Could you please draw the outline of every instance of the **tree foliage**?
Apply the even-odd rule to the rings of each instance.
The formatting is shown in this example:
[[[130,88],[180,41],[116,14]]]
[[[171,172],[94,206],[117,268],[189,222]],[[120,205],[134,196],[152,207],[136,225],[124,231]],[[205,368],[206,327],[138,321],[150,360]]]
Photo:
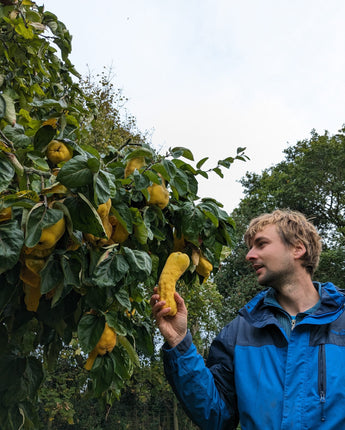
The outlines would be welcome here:
[[[65,26],[52,14],[30,0],[0,2],[0,276],[0,418],[2,429],[39,428],[40,424],[36,403],[38,390],[47,372],[53,370],[63,347],[70,345],[80,357],[78,365],[82,365],[98,343],[106,324],[116,336],[116,346],[104,355],[98,355],[90,372],[83,370],[89,395],[97,397],[108,407],[114,402],[140,362],[139,357],[153,355],[152,326],[149,298],[168,256],[175,248],[177,238],[183,241],[182,250],[191,257],[194,250],[203,255],[212,263],[214,274],[218,269],[223,246],[231,246],[234,232],[234,220],[222,209],[222,204],[211,198],[200,199],[198,195],[198,177],[208,178],[211,173],[219,175],[236,160],[245,160],[244,148],[238,148],[235,155],[219,161],[215,167],[204,169],[207,157],[197,162],[188,148],[179,147],[171,148],[163,155],[155,153],[146,142],[131,133],[123,145],[117,140],[110,146],[113,135],[105,133],[101,146],[91,137],[97,116],[97,101],[72,79],[78,75],[68,58],[71,48],[71,37]],[[193,291],[199,288],[203,280],[192,263],[182,279]],[[168,196],[167,204],[153,203],[152,191],[155,185]],[[140,159],[142,164],[129,172],[127,168],[131,161]],[[123,234],[121,241],[115,233],[119,225]]]
[[[300,141],[285,150],[285,160],[270,168],[264,170],[261,174],[247,173],[241,182],[244,188],[245,197],[234,212],[235,216],[243,214],[247,217],[266,211],[270,211],[276,208],[288,207],[301,212],[311,219],[328,240],[340,240],[344,237],[345,203],[344,191],[345,183],[345,175],[343,167],[343,162],[345,155],[345,129],[341,129],[337,134],[330,136],[327,130],[323,135],[319,135],[313,130],[311,134],[311,138]]]

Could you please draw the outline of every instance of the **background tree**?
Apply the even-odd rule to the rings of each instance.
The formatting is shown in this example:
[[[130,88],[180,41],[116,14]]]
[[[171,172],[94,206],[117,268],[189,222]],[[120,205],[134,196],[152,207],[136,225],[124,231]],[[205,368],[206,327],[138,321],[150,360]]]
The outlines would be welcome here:
[[[119,149],[127,143],[136,144],[140,144],[147,141],[147,135],[143,135],[137,128],[136,119],[126,111],[125,106],[127,99],[123,95],[121,90],[115,88],[113,81],[114,77],[111,69],[104,68],[103,72],[99,75],[97,75],[98,81],[90,74],[85,78],[80,78],[80,86],[88,101],[88,105],[93,107],[93,115],[90,122],[90,117],[86,117],[81,124],[81,134],[77,141],[95,148],[102,153],[108,153],[112,148]]]
[[[288,148],[284,151],[286,155],[285,160],[270,168],[263,171],[261,175],[251,173],[247,173],[241,182],[244,188],[244,197],[239,206],[234,212],[234,216],[241,218],[243,214],[247,219],[253,215],[265,211],[270,211],[275,208],[287,207],[300,211],[313,221],[317,227],[324,235],[328,242],[332,240],[338,242],[343,240],[344,234],[345,197],[344,195],[345,175],[342,165],[345,154],[345,130],[344,128],[331,137],[327,131],[322,136],[313,131],[309,140],[303,140]],[[254,210],[256,204],[258,208]]]
[[[242,238],[244,232],[252,218],[264,212],[270,212],[278,208],[287,208],[300,211],[316,225],[323,239],[323,249],[318,270],[313,279],[323,281],[330,281],[341,288],[345,288],[344,275],[345,252],[344,243],[345,201],[345,174],[342,166],[345,158],[345,142],[344,127],[336,134],[331,137],[327,131],[322,135],[318,135],[315,131],[311,131],[311,138],[300,141],[285,150],[285,159],[276,165],[264,170],[261,175],[254,173],[247,173],[241,181],[244,188],[244,197],[232,214],[237,226],[237,243],[229,256],[223,263],[221,269],[216,276],[216,281],[219,289],[229,304],[228,311],[229,318],[235,314],[240,305],[244,305],[260,288],[257,284],[251,270],[245,262],[245,257],[247,250]]]

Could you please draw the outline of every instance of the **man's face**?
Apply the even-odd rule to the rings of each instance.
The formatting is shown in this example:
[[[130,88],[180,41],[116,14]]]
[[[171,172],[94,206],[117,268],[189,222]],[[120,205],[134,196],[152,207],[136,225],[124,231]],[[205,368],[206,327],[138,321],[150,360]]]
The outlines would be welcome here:
[[[269,286],[278,289],[289,281],[293,276],[295,268],[295,259],[293,255],[293,247],[289,247],[284,243],[279,235],[275,225],[270,224],[266,226],[254,236],[253,242],[248,253],[247,252],[246,258],[252,265],[257,275],[259,284],[265,286]]]

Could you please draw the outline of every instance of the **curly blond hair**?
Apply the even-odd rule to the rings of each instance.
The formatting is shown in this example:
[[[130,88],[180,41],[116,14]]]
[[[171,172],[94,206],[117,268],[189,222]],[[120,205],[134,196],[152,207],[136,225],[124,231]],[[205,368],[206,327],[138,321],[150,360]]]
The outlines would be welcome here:
[[[251,247],[256,233],[262,230],[267,225],[272,224],[276,225],[279,234],[283,242],[289,246],[293,246],[300,242],[305,246],[306,252],[301,258],[302,264],[310,274],[312,276],[318,266],[322,247],[321,239],[314,225],[300,212],[287,209],[285,210],[276,210],[271,213],[265,213],[255,218],[251,221],[247,230],[244,236],[244,239],[248,247]]]

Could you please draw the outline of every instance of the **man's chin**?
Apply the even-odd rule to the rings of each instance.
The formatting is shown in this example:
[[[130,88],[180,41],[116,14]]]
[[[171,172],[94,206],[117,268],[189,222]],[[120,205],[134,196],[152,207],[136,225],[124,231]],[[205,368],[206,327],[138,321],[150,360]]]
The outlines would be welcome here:
[[[268,287],[269,285],[267,284],[269,284],[268,280],[264,277],[258,277],[257,280],[259,285],[264,287]]]

